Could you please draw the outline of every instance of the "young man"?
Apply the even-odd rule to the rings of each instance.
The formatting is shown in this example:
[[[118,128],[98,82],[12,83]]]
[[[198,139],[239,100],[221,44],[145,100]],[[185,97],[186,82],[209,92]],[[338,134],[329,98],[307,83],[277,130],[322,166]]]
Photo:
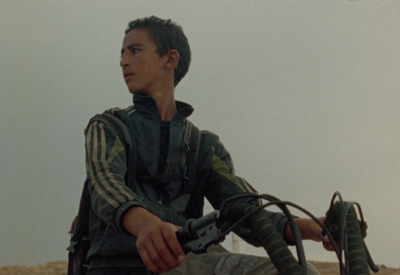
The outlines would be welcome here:
[[[239,270],[237,274],[243,274],[243,270],[248,270],[250,274],[274,274],[273,265],[264,258],[243,255],[237,256],[228,252],[212,252],[197,256],[192,254],[185,255],[175,233],[188,219],[202,217],[204,196],[217,210],[225,199],[238,194],[251,193],[253,189],[241,178],[235,175],[230,156],[216,135],[206,131],[202,131],[196,170],[196,187],[190,193],[184,180],[181,163],[183,135],[186,127],[185,120],[194,111],[191,106],[183,102],[175,101],[174,92],[175,87],[188,71],[191,58],[191,53],[187,39],[180,26],[168,20],[164,20],[154,17],[149,17],[130,22],[126,31],[122,46],[120,64],[125,82],[133,98],[134,105],[125,109],[109,109],[128,125],[134,144],[130,156],[126,156],[125,149],[118,136],[101,122],[92,123],[87,130],[86,139],[86,161],[91,203],[89,231],[91,246],[88,254],[89,274],[146,274],[150,271],[155,273],[184,274],[191,272],[195,274],[221,274],[227,271]],[[321,230],[315,222],[307,219],[296,219],[303,238],[321,241]],[[293,239],[286,217],[280,214],[265,211],[283,237],[289,242]],[[238,230],[239,234],[248,241],[252,241],[250,231]],[[125,174],[134,171],[134,180],[125,181]],[[257,268],[262,269],[264,273],[254,273]],[[269,268],[273,271],[266,273]]]

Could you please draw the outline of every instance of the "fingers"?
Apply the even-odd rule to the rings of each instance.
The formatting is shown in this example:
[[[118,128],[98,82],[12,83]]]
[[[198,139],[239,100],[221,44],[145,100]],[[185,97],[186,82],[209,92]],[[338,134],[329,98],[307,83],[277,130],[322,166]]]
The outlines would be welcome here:
[[[334,251],[334,248],[331,242],[323,242],[323,246],[326,250],[330,251]]]
[[[321,238],[323,246],[326,250],[331,251],[335,251],[335,247],[334,246],[327,235],[321,235]],[[337,240],[335,244],[338,248],[339,244],[338,241]]]
[[[182,247],[179,242],[176,236],[177,227],[175,227],[170,230],[163,232],[164,239],[173,255],[178,262],[178,265],[182,263],[183,262],[185,258],[185,254]]]
[[[154,230],[150,231],[144,238],[138,237],[137,244],[138,251],[142,260],[149,270],[155,273],[167,272],[181,264],[185,258],[184,253],[175,235],[176,227],[171,224],[166,223],[162,223],[159,227]]]
[[[153,239],[149,239],[146,243],[139,247],[138,248],[139,253],[144,263],[148,268],[151,271],[155,273],[159,273],[168,271],[176,266],[174,259],[164,241],[160,240],[158,236],[154,236]]]
[[[146,249],[140,250],[142,249],[138,249],[140,256],[143,262],[148,269],[152,272],[157,274],[162,272],[162,270],[158,268],[158,267],[151,259],[151,257]]]

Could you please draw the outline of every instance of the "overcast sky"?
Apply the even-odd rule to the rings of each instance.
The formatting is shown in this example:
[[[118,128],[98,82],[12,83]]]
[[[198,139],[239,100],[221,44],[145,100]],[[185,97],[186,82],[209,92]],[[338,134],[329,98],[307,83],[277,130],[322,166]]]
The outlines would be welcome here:
[[[255,186],[260,193],[268,193],[299,204],[318,216],[324,215],[334,191],[340,191],[345,199],[359,202],[369,226],[366,242],[375,261],[393,267],[400,267],[399,209],[400,151],[400,1],[304,1],[105,1],[12,1],[0,0],[0,66],[1,114],[0,219],[0,265],[19,264],[29,265],[67,259],[68,229],[77,209],[84,176],[84,143],[83,130],[90,117],[112,107],[125,107],[131,104],[131,97],[127,91],[118,65],[121,43],[126,25],[131,19],[152,15],[172,19],[182,25],[191,45],[193,58],[189,73],[177,88],[176,99],[190,102],[196,110],[190,119],[201,128],[216,132],[233,156],[237,173]],[[320,244],[306,244],[307,259],[336,261],[334,255],[323,250]]]

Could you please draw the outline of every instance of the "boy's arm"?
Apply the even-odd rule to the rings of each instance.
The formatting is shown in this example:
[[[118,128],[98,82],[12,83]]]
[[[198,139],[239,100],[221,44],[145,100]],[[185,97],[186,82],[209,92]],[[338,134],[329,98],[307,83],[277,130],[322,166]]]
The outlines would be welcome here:
[[[214,207],[218,208],[221,202],[228,197],[239,194],[250,193],[257,192],[244,179],[235,175],[232,161],[229,152],[224,148],[223,144],[219,141],[218,137],[214,136],[214,141],[209,144],[213,144],[213,154],[209,178],[209,184],[208,186],[211,191],[207,196],[211,201]],[[295,218],[296,223],[298,224],[301,235],[303,239],[318,241],[326,241],[321,236],[322,230],[320,226],[311,219],[299,218]],[[294,240],[288,220],[283,213],[273,212],[265,210],[264,213],[269,216],[269,217],[284,239],[289,243],[293,243]],[[239,228],[236,233],[240,235],[247,241],[256,245],[251,238],[251,233],[245,228]],[[319,221],[322,221],[326,218],[322,217]]]
[[[299,228],[302,239],[307,240],[312,240],[318,242],[322,242],[324,248],[328,251],[334,251],[334,246],[327,235],[322,235],[323,231],[321,227],[312,219],[300,218],[295,218],[294,220],[297,224]],[[290,242],[294,242],[294,240],[291,229],[289,223],[287,223],[285,229],[284,237],[286,241]],[[326,217],[321,217],[317,219],[323,224],[326,218]],[[336,246],[340,246],[338,242],[336,242]]]
[[[135,193],[126,185],[125,178],[127,163],[125,147],[117,136],[101,122],[93,122],[88,128],[86,134],[86,158],[87,172],[90,178],[90,182],[88,186],[93,210],[100,219],[116,228],[126,231],[137,237],[136,245],[139,253],[143,261],[150,270],[156,273],[168,271],[182,262],[184,258],[184,253],[176,237],[175,233],[179,228],[171,223],[164,222],[144,208],[145,204],[144,200]]]
[[[127,163],[125,147],[117,136],[113,132],[101,122],[92,122],[86,132],[85,146],[86,152],[86,168],[89,179],[88,188],[92,209],[101,220],[112,226],[121,230],[120,225],[122,215],[132,206],[143,206],[143,199],[136,194],[126,185],[125,178]]]
[[[229,153],[216,135],[208,133],[203,140],[209,144],[205,147],[211,147],[210,169],[208,175],[206,189],[206,196],[215,209],[219,209],[223,201],[235,195],[257,193],[255,189],[245,180],[235,174],[232,160]],[[269,218],[282,236],[284,236],[285,227],[288,219],[281,213],[264,210],[263,212],[267,214]],[[259,246],[260,244],[255,243],[252,235],[251,228],[240,226],[233,231],[252,245]],[[250,199],[247,198],[242,200],[245,202]]]
[[[314,220],[306,218],[294,218],[294,220],[298,226],[302,239],[307,240],[311,240],[319,242],[323,240],[322,233],[322,229]],[[294,242],[294,238],[292,232],[289,222],[288,222],[285,227],[284,237],[286,241],[292,243]],[[322,224],[325,219],[325,217],[324,217],[319,218],[319,219]]]
[[[136,236],[137,238],[136,246],[143,262],[152,272],[157,273],[167,272],[181,264],[185,258],[184,252],[176,237],[176,232],[180,228],[170,223],[161,221],[160,219],[142,207],[132,207],[122,216],[122,225],[126,231]]]

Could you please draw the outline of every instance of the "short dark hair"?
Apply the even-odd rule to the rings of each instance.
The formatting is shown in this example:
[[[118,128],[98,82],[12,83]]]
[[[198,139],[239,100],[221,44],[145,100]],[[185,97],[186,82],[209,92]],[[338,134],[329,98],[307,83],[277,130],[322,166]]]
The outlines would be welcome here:
[[[184,76],[185,76],[189,69],[191,58],[191,53],[189,44],[187,38],[184,33],[182,27],[169,19],[167,20],[161,19],[155,16],[140,18],[129,22],[125,34],[135,29],[142,29],[147,31],[151,40],[156,44],[157,50],[160,56],[165,55],[169,50],[174,49],[179,52],[179,62],[174,75],[174,85],[176,86]]]

